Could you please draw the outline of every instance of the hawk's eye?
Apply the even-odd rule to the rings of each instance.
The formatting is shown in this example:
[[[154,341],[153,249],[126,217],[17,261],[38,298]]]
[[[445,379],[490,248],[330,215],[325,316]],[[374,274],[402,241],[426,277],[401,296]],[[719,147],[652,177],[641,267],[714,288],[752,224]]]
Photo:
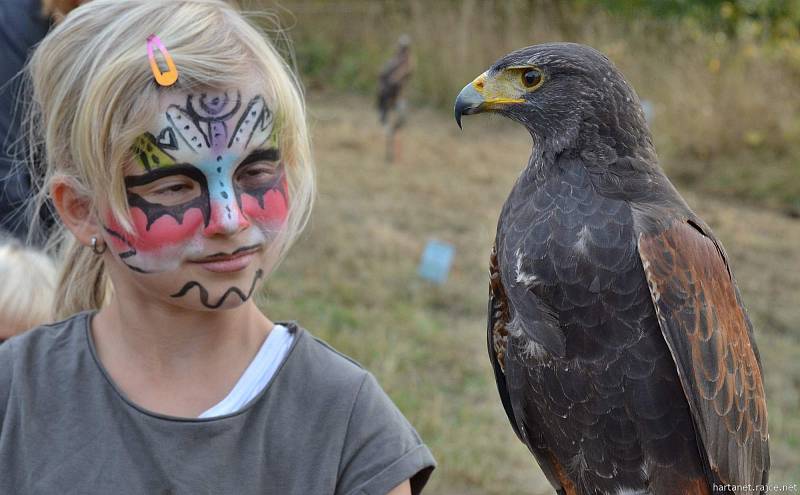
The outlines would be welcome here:
[[[522,75],[522,82],[526,88],[532,88],[539,85],[542,80],[542,74],[540,70],[536,69],[531,69],[525,71]]]

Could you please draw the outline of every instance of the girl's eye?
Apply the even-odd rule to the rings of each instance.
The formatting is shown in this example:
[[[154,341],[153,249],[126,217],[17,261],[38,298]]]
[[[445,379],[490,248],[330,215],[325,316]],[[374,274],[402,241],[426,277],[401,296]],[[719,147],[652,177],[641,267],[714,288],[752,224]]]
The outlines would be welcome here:
[[[273,182],[278,173],[278,164],[271,162],[260,162],[246,165],[237,171],[236,178],[237,185],[242,188],[247,189],[258,188],[267,186]]]
[[[201,186],[191,178],[182,176],[172,176],[160,179],[146,185],[130,187],[128,189],[129,194],[134,194],[151,203],[166,206],[177,206],[188,202],[200,196],[201,194]]]
[[[524,71],[522,75],[522,79],[523,85],[527,88],[532,88],[540,84],[542,80],[542,73],[537,69],[532,69]]]
[[[176,193],[190,189],[190,187],[184,184],[175,184],[170,186],[162,187],[155,191],[156,194],[165,194]]]

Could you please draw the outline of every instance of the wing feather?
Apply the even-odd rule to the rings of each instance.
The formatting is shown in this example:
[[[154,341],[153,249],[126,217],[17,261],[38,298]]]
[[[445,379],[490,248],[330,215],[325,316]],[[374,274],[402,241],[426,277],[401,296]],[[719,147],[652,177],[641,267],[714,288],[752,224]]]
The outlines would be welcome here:
[[[560,466],[554,466],[552,456],[538,448],[527,436],[527,432],[522,430],[518,424],[514,413],[506,375],[504,371],[508,340],[508,331],[507,326],[509,322],[508,303],[502,282],[497,257],[496,245],[492,251],[490,261],[490,285],[488,309],[487,338],[488,351],[501,401],[512,428],[517,436],[531,451],[549,482],[559,494],[564,493],[560,479],[567,479]]]
[[[675,361],[682,385],[690,406],[699,439],[712,472],[723,483],[746,485],[767,484],[769,464],[767,414],[760,360],[753,336],[753,329],[742,303],[723,250],[708,229],[699,220],[675,221],[671,226],[656,234],[641,233],[638,242],[639,251],[662,332]]]
[[[497,256],[496,249],[493,249],[490,262],[490,288],[488,313],[487,344],[489,356],[494,372],[498,389],[504,409],[514,431],[520,439],[524,441],[517,426],[512,408],[504,371],[504,362],[508,335],[506,327],[508,320],[508,308],[504,290],[501,282],[499,269],[497,263]]]

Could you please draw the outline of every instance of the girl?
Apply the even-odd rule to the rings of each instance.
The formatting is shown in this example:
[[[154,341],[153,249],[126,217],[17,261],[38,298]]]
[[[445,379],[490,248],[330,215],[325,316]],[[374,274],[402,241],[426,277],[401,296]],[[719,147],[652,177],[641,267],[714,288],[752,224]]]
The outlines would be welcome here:
[[[421,492],[434,465],[431,454],[370,374],[293,323],[273,324],[254,304],[252,295],[275,267],[305,223],[313,196],[313,175],[301,93],[286,64],[256,30],[221,0],[96,0],[73,11],[38,47],[28,69],[33,88],[32,126],[47,165],[46,186],[68,234],[55,314],[69,318],[10,340],[0,348],[0,493],[231,494],[404,494]]]

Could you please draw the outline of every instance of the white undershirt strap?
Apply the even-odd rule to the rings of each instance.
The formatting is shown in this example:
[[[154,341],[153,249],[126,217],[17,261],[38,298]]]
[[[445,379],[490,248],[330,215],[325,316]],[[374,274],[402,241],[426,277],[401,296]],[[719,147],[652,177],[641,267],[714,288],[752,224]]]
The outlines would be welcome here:
[[[295,335],[282,325],[276,324],[270,332],[256,355],[228,395],[218,403],[197,417],[202,418],[209,418],[233,413],[241,409],[264,390],[269,383],[286,356],[292,345]]]

